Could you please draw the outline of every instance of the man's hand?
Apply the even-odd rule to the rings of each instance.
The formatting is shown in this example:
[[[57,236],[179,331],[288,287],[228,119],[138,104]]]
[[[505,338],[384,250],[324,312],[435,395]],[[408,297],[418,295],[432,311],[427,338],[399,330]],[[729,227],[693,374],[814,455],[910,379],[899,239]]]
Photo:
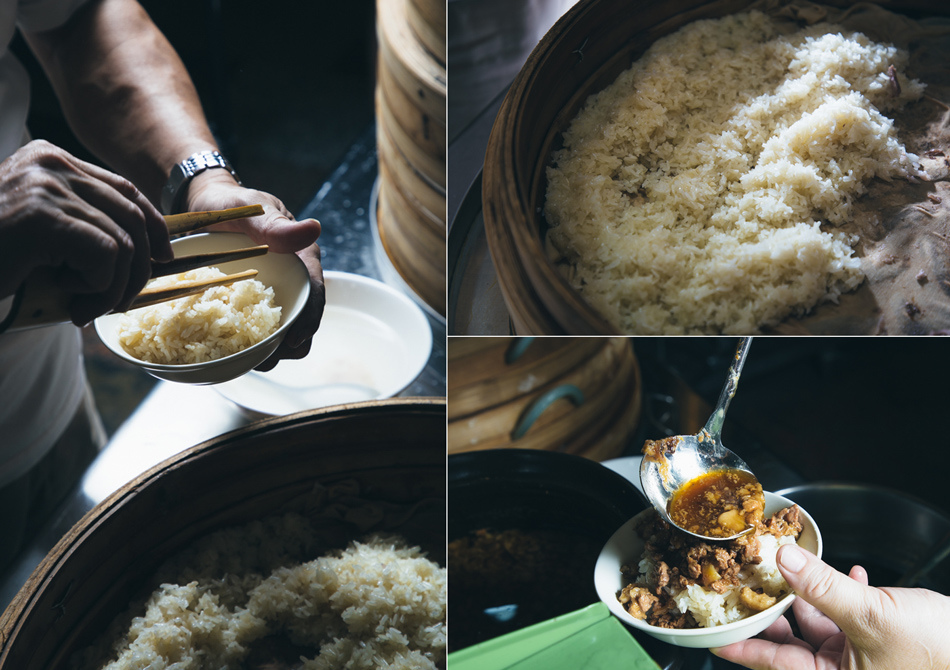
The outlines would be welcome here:
[[[321,321],[325,304],[325,290],[319,248],[315,242],[322,231],[319,222],[314,219],[297,221],[278,198],[264,192],[242,187],[225,170],[207,170],[191,181],[186,194],[187,211],[216,210],[254,204],[262,204],[265,212],[261,216],[227,222],[213,226],[215,230],[242,232],[256,243],[270,245],[270,253],[297,253],[307,268],[310,278],[311,289],[308,301],[301,314],[288,331],[282,344],[271,357],[256,369],[263,370],[272,369],[281,358],[300,359],[309,353],[311,340]]]
[[[99,315],[127,306],[150,278],[150,258],[169,260],[172,256],[167,230],[161,214],[128,180],[77,158],[45,141],[33,141],[0,163],[0,297],[11,295],[35,268],[55,267],[61,287],[71,294],[70,315],[75,324],[84,325]]]
[[[926,670],[950,667],[950,639],[945,632],[950,617],[950,598],[924,589],[869,587],[867,572],[859,566],[852,568],[848,577],[838,572],[813,555],[791,544],[779,549],[777,560],[780,571],[798,596],[792,606],[803,639],[796,638],[788,621],[783,616],[762,634],[762,639],[751,639],[714,650],[717,656],[756,670],[904,670],[910,668]]]

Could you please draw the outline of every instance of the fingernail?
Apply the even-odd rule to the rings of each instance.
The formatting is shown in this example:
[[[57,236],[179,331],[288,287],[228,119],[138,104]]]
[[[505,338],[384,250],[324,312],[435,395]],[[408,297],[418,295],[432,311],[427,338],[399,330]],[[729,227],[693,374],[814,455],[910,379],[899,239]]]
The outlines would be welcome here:
[[[807,559],[802,549],[795,545],[787,545],[778,556],[778,560],[782,567],[791,572],[796,573],[800,571],[805,566]]]

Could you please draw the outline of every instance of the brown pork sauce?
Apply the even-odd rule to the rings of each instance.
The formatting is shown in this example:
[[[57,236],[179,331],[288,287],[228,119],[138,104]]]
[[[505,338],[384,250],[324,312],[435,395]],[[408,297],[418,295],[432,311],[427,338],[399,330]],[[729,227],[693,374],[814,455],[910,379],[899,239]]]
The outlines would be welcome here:
[[[754,527],[756,523],[761,522],[764,511],[764,496],[762,488],[752,473],[734,468],[706,473],[688,482],[677,489],[670,500],[668,510],[670,517],[677,526],[696,534],[714,538],[731,537]]]

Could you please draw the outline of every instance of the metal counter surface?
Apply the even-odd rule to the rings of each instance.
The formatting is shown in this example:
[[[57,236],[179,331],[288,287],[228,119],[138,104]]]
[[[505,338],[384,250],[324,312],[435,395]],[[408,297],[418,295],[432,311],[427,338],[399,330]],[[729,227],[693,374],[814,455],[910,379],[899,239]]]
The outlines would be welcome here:
[[[188,386],[162,381],[157,384],[141,404],[116,432],[85,474],[79,486],[51,518],[11,568],[0,576],[0,607],[6,607],[38,564],[66,532],[88,511],[130,480],[183,450],[248,424],[251,420],[243,411],[208,386]],[[377,173],[374,127],[369,127],[356,141],[298,218],[314,217],[321,221],[324,230],[319,241],[324,269],[350,272],[385,281],[385,268],[381,266],[374,247],[370,202]],[[433,336],[433,349],[424,371],[400,396],[444,396],[446,392],[445,362],[446,358],[445,323],[427,312]]]

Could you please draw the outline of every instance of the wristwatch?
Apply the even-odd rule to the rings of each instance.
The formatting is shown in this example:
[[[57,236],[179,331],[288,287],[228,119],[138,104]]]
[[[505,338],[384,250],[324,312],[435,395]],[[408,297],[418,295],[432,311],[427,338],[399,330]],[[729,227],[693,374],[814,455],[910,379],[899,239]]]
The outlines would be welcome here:
[[[173,167],[161,195],[161,206],[164,214],[172,214],[178,212],[181,205],[181,199],[187,185],[195,176],[209,169],[220,168],[228,170],[238,183],[242,183],[228,160],[215,150],[196,152]]]

